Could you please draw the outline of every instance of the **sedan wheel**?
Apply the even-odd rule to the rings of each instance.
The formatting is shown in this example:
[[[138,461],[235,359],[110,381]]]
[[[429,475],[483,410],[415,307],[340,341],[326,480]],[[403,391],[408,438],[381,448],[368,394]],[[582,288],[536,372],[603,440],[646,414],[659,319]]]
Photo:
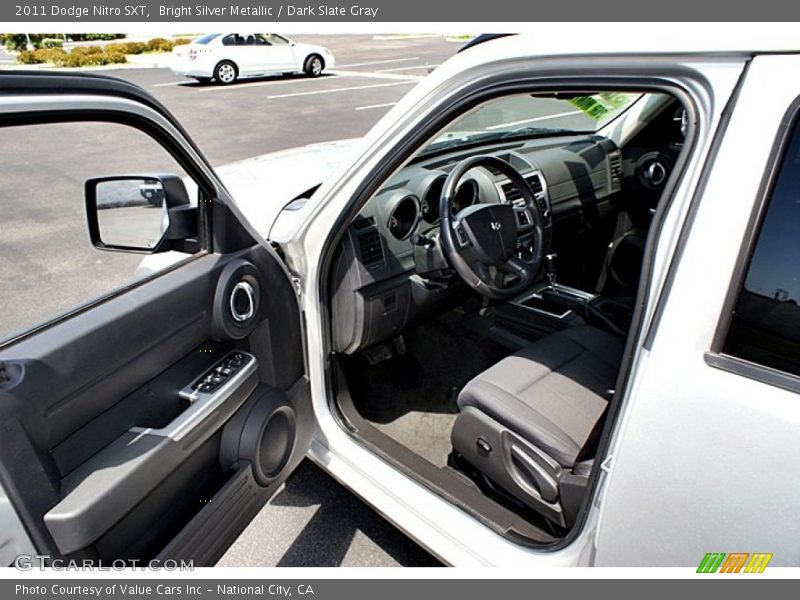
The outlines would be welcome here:
[[[318,56],[315,55],[308,58],[305,63],[304,72],[308,75],[312,77],[318,77],[322,73],[324,66],[322,59]]]
[[[238,74],[236,67],[232,62],[225,61],[220,63],[219,63],[215,69],[215,78],[217,82],[223,85],[227,85],[236,81]]]

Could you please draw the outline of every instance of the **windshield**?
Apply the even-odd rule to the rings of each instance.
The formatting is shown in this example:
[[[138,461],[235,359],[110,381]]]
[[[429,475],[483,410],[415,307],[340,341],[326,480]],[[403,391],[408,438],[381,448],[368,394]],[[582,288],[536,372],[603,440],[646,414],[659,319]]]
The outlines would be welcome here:
[[[220,33],[211,33],[213,34],[208,34],[196,39],[195,39],[193,43],[198,44],[207,44],[214,39],[221,35]]]
[[[500,98],[482,105],[454,122],[425,148],[423,154],[442,149],[472,142],[487,141],[504,138],[542,136],[560,134],[591,134],[616,118],[644,95],[639,93],[599,92],[591,95],[556,95],[538,96],[522,94]]]

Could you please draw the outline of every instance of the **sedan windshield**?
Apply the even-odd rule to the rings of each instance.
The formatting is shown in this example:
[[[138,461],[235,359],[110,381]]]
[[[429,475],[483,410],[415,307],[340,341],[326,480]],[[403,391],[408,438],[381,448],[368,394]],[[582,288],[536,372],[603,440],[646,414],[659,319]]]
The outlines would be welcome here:
[[[591,134],[619,116],[644,95],[616,92],[599,92],[591,95],[553,95],[541,96],[524,94],[505,97],[488,102],[457,120],[427,146],[423,154],[463,144],[518,137],[530,137],[565,134]]]
[[[203,45],[207,44],[214,39],[221,35],[220,33],[212,33],[203,36],[199,38],[195,39],[193,43],[198,44],[203,44]]]

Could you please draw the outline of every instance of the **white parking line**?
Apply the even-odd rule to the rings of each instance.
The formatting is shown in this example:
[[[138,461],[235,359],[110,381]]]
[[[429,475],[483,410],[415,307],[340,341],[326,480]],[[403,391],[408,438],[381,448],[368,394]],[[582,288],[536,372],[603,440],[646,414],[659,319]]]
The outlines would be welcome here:
[[[153,88],[172,86],[187,84],[197,84],[196,80],[193,80],[188,78],[178,81],[160,83],[152,85]]]
[[[394,73],[362,71],[348,71],[334,70],[329,73],[342,76],[395,80],[421,80],[425,76]]]
[[[397,81],[389,83],[374,84],[341,88],[337,88],[322,90],[317,90],[305,92],[299,92],[267,96],[266,99],[275,99],[300,96],[317,95],[340,92],[352,91],[366,89],[386,87],[403,85],[416,84],[416,81]]]
[[[537,117],[490,126],[485,128],[487,130],[496,130],[523,124],[553,119],[573,115],[584,114],[583,111],[578,110],[576,111],[572,111]]]
[[[247,82],[243,81],[234,85],[226,86],[215,85],[215,86],[199,88],[199,91],[205,92],[222,91],[230,91],[268,85],[272,86],[291,83],[297,84],[323,81],[327,79],[340,78],[356,76],[345,72],[338,72],[330,71],[327,75],[321,78],[299,78],[292,77],[281,79],[255,80],[251,82]]]
[[[414,69],[419,69],[428,68],[433,69],[441,65],[439,64],[434,64],[432,65],[426,64],[424,65],[416,65],[404,67],[397,67],[389,69],[382,69],[377,71],[377,73],[388,73],[398,71],[402,71]]]
[[[396,102],[392,102],[388,103],[378,104],[356,107],[355,110],[357,111],[373,109],[379,108],[390,107],[396,105]]]
[[[410,57],[408,58],[392,59],[376,61],[357,63],[342,65],[337,65],[337,67],[342,69],[363,66],[368,66],[373,65],[394,63],[401,62],[409,62],[419,60],[419,57]]]

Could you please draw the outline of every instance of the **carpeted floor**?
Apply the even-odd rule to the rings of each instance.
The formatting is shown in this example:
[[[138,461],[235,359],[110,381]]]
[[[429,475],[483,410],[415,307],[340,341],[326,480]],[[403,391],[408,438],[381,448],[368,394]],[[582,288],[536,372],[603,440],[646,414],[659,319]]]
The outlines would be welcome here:
[[[347,380],[354,404],[360,415],[387,435],[437,466],[445,466],[451,449],[450,432],[458,412],[456,401],[459,392],[469,380],[510,353],[508,349],[465,329],[460,313],[452,312],[405,334],[406,352],[373,366],[362,355],[348,358],[345,368]]]

